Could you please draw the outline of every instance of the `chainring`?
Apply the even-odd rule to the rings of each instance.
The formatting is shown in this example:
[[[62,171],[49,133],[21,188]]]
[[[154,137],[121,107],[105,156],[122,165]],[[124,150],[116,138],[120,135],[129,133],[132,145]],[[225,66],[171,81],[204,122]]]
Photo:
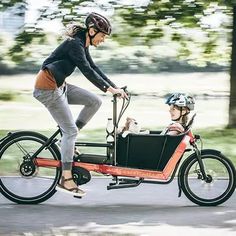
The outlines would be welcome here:
[[[91,175],[89,171],[84,168],[80,167],[77,167],[73,166],[72,170],[72,174],[74,182],[79,186],[80,185],[81,185],[85,184],[91,180]]]

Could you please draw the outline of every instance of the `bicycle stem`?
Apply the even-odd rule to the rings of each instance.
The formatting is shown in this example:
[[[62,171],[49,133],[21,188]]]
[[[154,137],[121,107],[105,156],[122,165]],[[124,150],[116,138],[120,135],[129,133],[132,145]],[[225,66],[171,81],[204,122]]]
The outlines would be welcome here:
[[[116,154],[117,138],[117,127],[118,129],[117,124],[117,95],[114,95],[113,98],[112,103],[113,101],[113,126],[114,128],[113,133],[114,139],[113,154],[113,164],[115,165],[117,164],[116,159]]]

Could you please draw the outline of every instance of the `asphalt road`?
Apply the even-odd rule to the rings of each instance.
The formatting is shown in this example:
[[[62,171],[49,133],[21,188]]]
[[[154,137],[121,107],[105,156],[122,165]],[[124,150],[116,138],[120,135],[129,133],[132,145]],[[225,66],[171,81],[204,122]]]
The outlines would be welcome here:
[[[44,203],[37,205],[18,205],[9,201],[0,194],[0,236],[14,235],[39,236],[60,235],[60,236],[90,235],[157,235],[161,234],[170,235],[186,235],[197,236],[202,235],[227,236],[236,235],[236,193],[225,203],[216,207],[200,207],[192,203],[183,195],[178,199],[178,191],[176,181],[167,185],[158,185],[144,184],[134,188],[114,190],[105,190],[110,178],[93,178],[92,181],[82,188],[88,193],[83,199],[78,199],[74,198],[69,195],[57,192],[54,196]]]

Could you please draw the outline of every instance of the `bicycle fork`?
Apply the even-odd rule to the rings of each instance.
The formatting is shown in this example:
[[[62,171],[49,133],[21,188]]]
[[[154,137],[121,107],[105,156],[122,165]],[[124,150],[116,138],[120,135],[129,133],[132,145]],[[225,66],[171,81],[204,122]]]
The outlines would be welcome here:
[[[200,169],[200,173],[197,174],[200,175],[201,179],[206,181],[207,183],[208,181],[208,177],[206,173],[204,164],[201,157],[201,152],[198,148],[196,144],[194,143],[193,145],[194,151],[196,155],[197,159]]]
[[[200,170],[201,171],[197,170],[198,178],[202,180],[207,182],[208,183],[212,181],[212,178],[206,174],[205,167],[201,157],[201,152],[198,148],[196,143],[195,142],[191,143],[191,144],[193,148],[193,150],[196,156],[197,161],[199,165]],[[181,197],[182,190],[180,180],[180,178],[178,178],[178,184],[179,190],[178,197]],[[180,169],[180,171],[179,174],[181,171]]]

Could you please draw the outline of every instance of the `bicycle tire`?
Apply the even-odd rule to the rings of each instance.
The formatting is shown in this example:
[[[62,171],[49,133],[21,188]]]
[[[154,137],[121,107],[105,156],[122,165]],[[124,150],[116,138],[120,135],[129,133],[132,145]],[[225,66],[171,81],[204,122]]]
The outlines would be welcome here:
[[[194,203],[200,206],[215,206],[219,205],[223,203],[230,198],[233,193],[235,189],[236,184],[235,177],[235,170],[234,166],[231,161],[218,151],[210,149],[206,149],[201,151],[201,158],[203,162],[206,173],[208,177],[208,181],[202,180],[202,174],[201,174],[196,154],[195,153],[191,155],[185,160],[180,169],[179,179],[181,188],[188,199]]]
[[[47,137],[41,134],[36,132],[25,131],[21,131],[10,134],[0,145],[0,192],[8,199],[16,203],[21,204],[37,204],[43,202],[47,200],[56,192],[55,188],[61,176],[61,168],[53,168],[37,167],[33,173],[34,166],[32,165],[30,171],[25,171],[24,164],[22,168],[22,161],[25,154],[30,155],[38,149],[47,139]],[[60,160],[60,152],[56,144],[54,143],[51,144],[39,154],[45,154],[48,158],[56,160]],[[40,181],[44,181],[43,183],[43,187],[39,186]],[[26,175],[26,174],[31,171],[33,174],[29,176]],[[24,177],[22,174],[23,171]]]

